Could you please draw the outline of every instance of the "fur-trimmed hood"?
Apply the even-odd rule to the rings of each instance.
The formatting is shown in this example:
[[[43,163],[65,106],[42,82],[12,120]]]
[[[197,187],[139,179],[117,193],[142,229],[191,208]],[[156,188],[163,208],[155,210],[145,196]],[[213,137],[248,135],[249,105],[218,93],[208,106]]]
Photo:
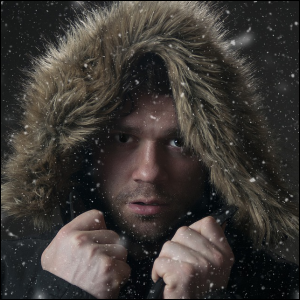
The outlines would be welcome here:
[[[80,168],[83,157],[82,151],[91,137],[107,124],[110,114],[120,105],[124,88],[130,79],[132,68],[145,53],[154,53],[163,60],[166,66],[178,117],[178,122],[187,146],[191,147],[200,155],[210,174],[210,183],[225,202],[239,206],[234,222],[259,245],[263,238],[272,245],[283,235],[294,235],[298,230],[298,212],[289,192],[283,185],[282,175],[261,109],[261,101],[249,65],[234,52],[226,40],[218,15],[210,5],[193,1],[121,1],[113,3],[109,8],[93,9],[85,13],[56,45],[49,45],[49,49],[43,57],[36,60],[25,87],[21,103],[25,113],[22,122],[23,130],[16,132],[12,143],[13,153],[2,166],[2,210],[16,217],[28,216],[40,227],[48,227],[53,209],[64,204],[73,184],[72,177]]]

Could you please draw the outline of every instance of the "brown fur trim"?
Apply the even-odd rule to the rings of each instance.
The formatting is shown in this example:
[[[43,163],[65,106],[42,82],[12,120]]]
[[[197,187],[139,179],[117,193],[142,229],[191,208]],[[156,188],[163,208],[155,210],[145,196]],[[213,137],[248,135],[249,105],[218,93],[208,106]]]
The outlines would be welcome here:
[[[89,137],[105,125],[109,115],[121,102],[122,88],[130,78],[131,67],[146,53],[156,53],[166,64],[178,115],[178,120],[186,144],[196,151],[210,171],[210,182],[227,203],[236,205],[240,208],[234,222],[259,246],[264,239],[271,245],[275,244],[283,235],[294,236],[299,230],[298,212],[284,183],[264,118],[260,110],[261,100],[256,90],[256,84],[250,66],[231,50],[225,39],[218,15],[210,4],[193,1],[122,1],[114,3],[109,9],[95,9],[90,11],[68,31],[65,41],[61,39],[57,47],[51,46],[46,55],[36,61],[25,88],[25,96],[22,103],[25,113],[22,123],[25,129],[15,134],[13,145],[14,152],[2,168],[3,181],[1,194],[3,211],[16,217],[30,216],[39,227],[47,227],[52,210],[63,203],[72,184],[72,175],[77,171],[83,158],[80,153]]]

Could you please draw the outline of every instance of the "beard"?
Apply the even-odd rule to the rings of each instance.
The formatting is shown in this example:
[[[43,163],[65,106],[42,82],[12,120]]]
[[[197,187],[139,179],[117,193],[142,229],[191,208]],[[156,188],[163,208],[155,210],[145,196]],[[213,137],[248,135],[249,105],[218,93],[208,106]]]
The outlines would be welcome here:
[[[179,227],[184,225],[188,226],[205,216],[207,212],[207,199],[203,190],[201,195],[190,195],[188,197],[174,193],[168,193],[163,189],[148,183],[141,183],[136,189],[129,191],[122,191],[115,197],[99,190],[100,199],[100,209],[104,214],[107,229],[117,232],[124,240],[128,240],[132,243],[142,244],[144,246],[164,243],[167,239],[171,239]],[[168,205],[168,209],[160,213],[152,215],[140,215],[131,212],[128,207],[128,203],[140,199],[149,199],[154,198]]]

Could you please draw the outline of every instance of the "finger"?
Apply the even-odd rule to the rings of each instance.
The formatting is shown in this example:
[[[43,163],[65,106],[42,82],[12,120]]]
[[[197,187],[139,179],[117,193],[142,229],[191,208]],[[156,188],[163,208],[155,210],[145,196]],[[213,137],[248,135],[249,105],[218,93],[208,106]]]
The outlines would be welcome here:
[[[186,226],[179,228],[174,236],[171,241],[178,244],[182,245],[194,250],[194,251],[204,253],[202,254],[209,258],[209,252],[211,252],[213,248],[217,248],[210,241],[199,233],[192,229]]]
[[[90,243],[105,244],[119,244],[120,240],[120,239],[119,235],[115,232],[111,230],[107,230],[103,230],[83,231],[79,231],[76,236],[76,239],[82,239]]]
[[[165,256],[173,259],[187,262],[195,265],[199,267],[206,267],[210,264],[214,264],[216,258],[219,258],[220,262],[223,258],[225,253],[226,252],[221,250],[215,245],[206,238],[197,232],[189,228],[188,228],[183,235],[176,234],[170,243],[165,243],[159,256]]]
[[[221,251],[228,250],[228,246],[231,249],[224,234],[224,232],[221,227],[216,221],[213,217],[209,216],[209,217],[204,218],[194,223],[190,226],[189,227],[199,233],[213,244],[217,246]]]
[[[115,244],[100,244],[102,245],[97,245],[97,248],[100,253],[120,261],[126,262],[128,253],[126,249],[121,245]]]
[[[155,261],[153,266],[152,273],[152,279],[155,283],[159,278],[163,278],[166,285],[170,289],[176,289],[178,285],[184,286],[184,283],[189,281],[193,273],[194,273],[194,269],[192,265],[185,262],[176,261],[169,258],[163,257],[158,257]]]
[[[116,269],[115,275],[122,286],[126,283],[129,278],[131,273],[131,269],[129,265],[126,262],[118,260],[116,260],[115,259],[113,267]]]
[[[201,243],[197,243],[196,249],[193,249],[187,245],[183,245],[179,243],[172,241],[167,241],[163,246],[159,256],[160,257],[170,258],[170,259],[181,262],[186,262],[194,265],[198,265],[207,264],[207,261],[212,260],[213,250],[211,245],[208,246],[204,243],[202,246]],[[206,242],[209,242],[206,240],[205,238]]]
[[[69,231],[73,231],[77,230],[82,231],[86,231],[95,230],[106,229],[106,226],[104,218],[103,213],[97,210],[90,210],[80,215],[73,220],[71,222],[64,226],[64,229]]]

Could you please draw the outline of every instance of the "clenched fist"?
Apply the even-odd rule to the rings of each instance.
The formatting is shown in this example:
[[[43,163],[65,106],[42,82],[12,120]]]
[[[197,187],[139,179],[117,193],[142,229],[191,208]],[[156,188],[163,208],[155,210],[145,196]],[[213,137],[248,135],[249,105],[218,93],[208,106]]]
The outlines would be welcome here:
[[[234,256],[232,250],[227,241],[222,228],[218,224],[213,217],[207,217],[187,227],[186,226],[179,228],[172,240],[165,243],[159,256],[155,261],[152,272],[153,281],[157,281],[161,276],[166,284],[163,295],[165,299],[200,299],[204,297],[207,292],[226,288],[229,279],[231,268],[234,262]]]
[[[100,211],[92,210],[82,214],[63,227],[42,254],[41,260],[42,268],[67,281],[72,284],[77,286],[99,299],[113,299],[118,297],[121,286],[128,280],[131,271],[129,266],[126,262],[127,256],[127,251],[122,245],[118,244],[119,240],[118,234],[113,231],[107,230],[103,215]]]

